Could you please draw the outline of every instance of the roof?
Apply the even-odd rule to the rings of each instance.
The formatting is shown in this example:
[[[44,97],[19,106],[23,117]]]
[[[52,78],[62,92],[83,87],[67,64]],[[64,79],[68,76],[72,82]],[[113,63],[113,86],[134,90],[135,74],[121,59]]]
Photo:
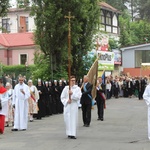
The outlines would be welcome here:
[[[149,47],[150,45],[150,43],[148,43],[144,44],[137,45],[126,47],[120,48],[122,51],[134,49],[141,48]]]
[[[101,7],[102,8],[106,10],[108,10],[114,12],[120,13],[120,11],[108,4],[104,2],[100,2],[98,3]]]
[[[33,33],[26,32],[24,33],[4,33],[0,34],[0,45],[7,47],[11,47],[26,46],[30,46],[35,45],[34,42],[33,37]]]
[[[25,12],[30,11],[30,8],[26,9],[27,8],[10,8],[8,12],[8,13],[21,12]]]

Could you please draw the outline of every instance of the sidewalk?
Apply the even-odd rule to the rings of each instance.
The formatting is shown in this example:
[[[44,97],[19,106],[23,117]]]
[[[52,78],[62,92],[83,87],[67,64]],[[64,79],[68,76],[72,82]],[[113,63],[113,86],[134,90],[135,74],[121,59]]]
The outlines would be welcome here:
[[[65,133],[65,128],[62,114],[52,116],[44,118],[41,120],[36,120],[33,122],[29,122],[27,131],[22,131],[12,132],[10,127],[5,128],[5,133],[2,135],[0,135],[0,150],[150,150],[150,142],[147,137],[147,107],[144,100],[139,100],[136,98],[128,99],[130,98],[120,98],[118,99],[111,99],[106,101],[106,108],[105,112],[104,121],[97,121],[97,109],[95,105],[92,111],[92,119],[90,127],[83,127],[82,118],[82,111],[83,110],[79,109],[79,118],[77,140],[68,139]]]

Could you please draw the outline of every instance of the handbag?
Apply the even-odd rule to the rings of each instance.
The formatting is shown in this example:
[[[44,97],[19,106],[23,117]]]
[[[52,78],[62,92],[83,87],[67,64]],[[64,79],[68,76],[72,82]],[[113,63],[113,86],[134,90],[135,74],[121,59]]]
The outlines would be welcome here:
[[[0,99],[0,110],[2,110],[2,103]]]

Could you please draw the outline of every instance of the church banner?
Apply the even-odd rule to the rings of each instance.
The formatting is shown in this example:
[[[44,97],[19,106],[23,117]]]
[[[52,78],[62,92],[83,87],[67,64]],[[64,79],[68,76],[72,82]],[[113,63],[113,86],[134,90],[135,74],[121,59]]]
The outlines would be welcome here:
[[[96,89],[97,83],[98,69],[98,60],[97,58],[91,67],[87,75],[89,77],[89,81],[92,85],[93,83],[92,93],[92,97],[95,98],[96,96]]]
[[[114,70],[114,53],[113,52],[109,52],[99,51],[97,52],[98,60],[98,70],[105,70],[103,69],[107,70],[111,70],[110,71]]]

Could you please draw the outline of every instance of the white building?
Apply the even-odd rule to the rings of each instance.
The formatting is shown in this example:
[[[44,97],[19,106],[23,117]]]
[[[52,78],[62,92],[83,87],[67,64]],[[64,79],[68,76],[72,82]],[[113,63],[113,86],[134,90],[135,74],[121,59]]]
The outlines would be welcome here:
[[[1,27],[2,25],[2,31],[1,29],[0,33],[10,33],[27,32],[33,32],[35,29],[34,17],[31,17],[30,15],[30,11],[28,10],[23,9],[25,8],[11,8],[8,13],[7,16],[1,18],[0,25]]]

